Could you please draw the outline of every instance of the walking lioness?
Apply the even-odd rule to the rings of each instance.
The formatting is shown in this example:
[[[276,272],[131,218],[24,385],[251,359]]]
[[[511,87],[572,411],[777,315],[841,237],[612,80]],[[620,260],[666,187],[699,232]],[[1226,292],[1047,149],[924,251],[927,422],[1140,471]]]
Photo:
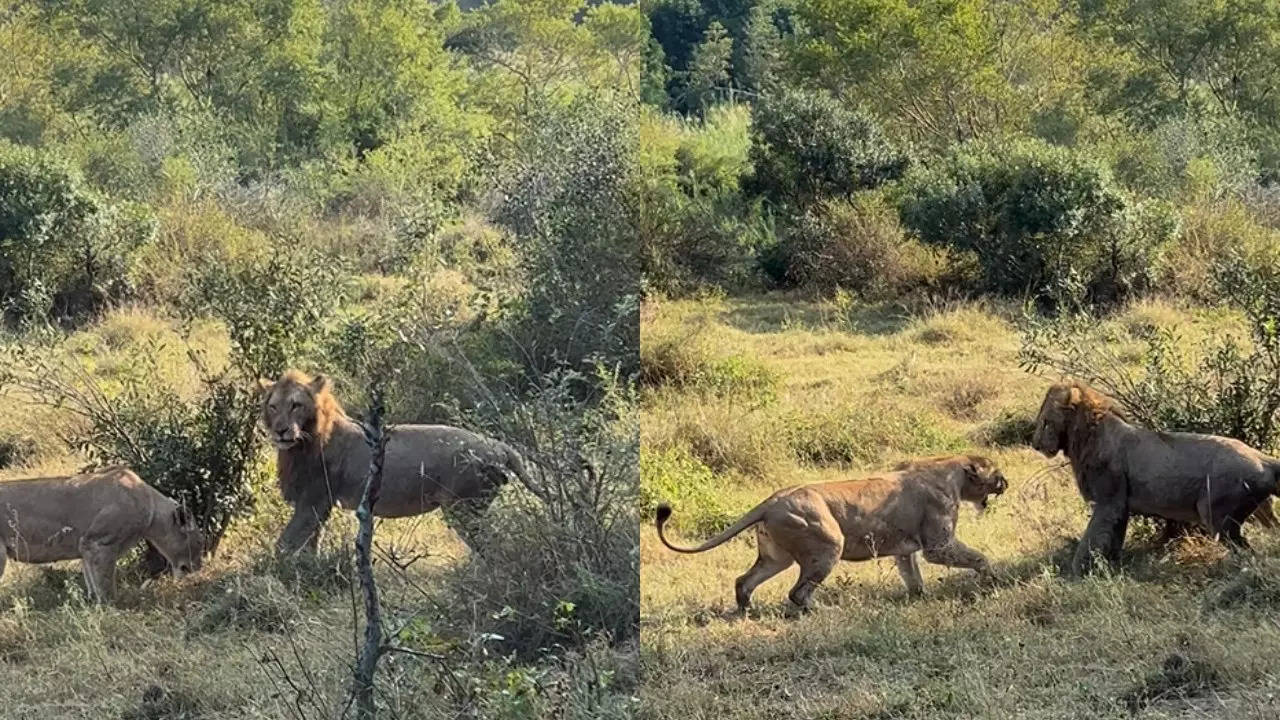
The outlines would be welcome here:
[[[4,573],[7,558],[26,563],[45,563],[80,558],[89,594],[100,601],[109,601],[114,592],[115,565],[119,556],[145,539],[155,546],[168,561],[176,576],[200,569],[205,544],[203,535],[184,508],[149,485],[125,467],[117,467],[90,474],[0,482],[0,578]]]
[[[982,456],[964,455],[931,458],[901,465],[897,471],[858,480],[812,484],[780,490],[748,512],[730,528],[695,548],[680,548],[668,542],[662,529],[672,513],[666,504],[657,509],[657,530],[662,543],[676,552],[695,553],[715,548],[755,524],[758,542],[758,558],[754,565],[735,581],[736,603],[743,612],[749,607],[751,595],[760,584],[799,561],[801,573],[788,598],[803,611],[808,609],[813,590],[828,576],[839,560],[862,560],[895,555],[897,566],[910,595],[923,593],[923,583],[915,553],[919,550],[929,562],[991,573],[986,557],[959,542],[954,535],[959,503],[965,500],[984,510],[989,495],[1003,493],[1008,483],[990,460]]]

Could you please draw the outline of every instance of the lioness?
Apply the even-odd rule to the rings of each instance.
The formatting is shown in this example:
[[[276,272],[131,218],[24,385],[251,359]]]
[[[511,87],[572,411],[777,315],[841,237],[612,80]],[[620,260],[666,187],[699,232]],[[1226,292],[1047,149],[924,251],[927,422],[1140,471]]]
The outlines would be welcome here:
[[[155,546],[169,563],[176,577],[200,569],[206,540],[183,507],[142,481],[136,474],[121,466],[71,477],[51,477],[0,482],[0,572],[3,577],[7,558],[26,563],[45,563],[80,558],[89,594],[100,601],[109,601],[114,593],[115,564],[119,556],[145,539]]]
[[[358,507],[372,457],[361,426],[346,415],[331,390],[330,381],[324,376],[309,377],[297,371],[288,371],[276,382],[261,379],[262,423],[277,450],[277,476],[283,497],[295,510],[276,545],[285,555],[316,548],[323,525],[335,504],[350,510]],[[456,427],[440,425],[397,425],[388,427],[381,492],[372,511],[375,516],[391,518],[413,516],[442,508],[446,521],[474,549],[481,515],[511,474],[529,485],[521,455],[505,443]]]
[[[1280,462],[1235,439],[1192,433],[1154,431],[1127,423],[1111,400],[1081,382],[1063,382],[1049,387],[1037,417],[1032,446],[1049,458],[1061,451],[1069,460],[1082,498],[1093,504],[1092,515],[1073,559],[1072,572],[1087,570],[1096,551],[1112,562],[1119,559],[1131,513],[1199,525],[1234,545],[1247,546],[1240,525],[1277,491]],[[1271,517],[1265,510],[1259,520],[1265,524]]]
[[[901,466],[900,470],[858,480],[812,484],[777,491],[720,534],[694,548],[677,547],[666,540],[663,527],[673,511],[665,504],[658,508],[656,521],[659,538],[668,548],[681,553],[701,553],[725,542],[755,524],[759,556],[753,566],[735,581],[736,603],[743,612],[749,607],[751,595],[760,584],[799,561],[801,573],[788,598],[801,610],[808,610],[812,591],[826,578],[840,559],[856,561],[892,555],[910,596],[923,593],[923,583],[915,553],[919,550],[929,562],[991,573],[986,557],[955,539],[954,531],[959,503],[965,500],[984,510],[991,494],[1000,494],[1008,487],[1004,477],[989,459],[971,454],[924,459]]]

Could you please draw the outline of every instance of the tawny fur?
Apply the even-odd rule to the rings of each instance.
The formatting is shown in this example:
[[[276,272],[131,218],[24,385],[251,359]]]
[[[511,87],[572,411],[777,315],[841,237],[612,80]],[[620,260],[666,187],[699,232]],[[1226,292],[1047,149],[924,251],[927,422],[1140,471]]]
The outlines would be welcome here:
[[[45,563],[80,558],[89,594],[99,600],[109,601],[114,593],[115,567],[118,557],[145,539],[156,547],[177,575],[200,569],[206,539],[183,508],[150,486],[128,469],[117,467],[98,472],[67,477],[50,477],[0,482],[0,577],[4,573],[6,558],[27,563]]]
[[[345,414],[324,376],[310,377],[292,369],[275,382],[261,381],[263,409],[262,422],[277,450],[277,479],[283,497],[295,510],[279,540],[278,549],[287,553],[316,548],[323,525],[334,505],[353,510],[359,503],[368,474],[371,454],[360,425]],[[382,489],[373,510],[377,517],[407,517],[442,508],[450,525],[473,547],[481,514],[511,474],[527,482],[522,458],[514,449],[503,443],[457,427],[438,425],[390,425],[384,461]]]
[[[1036,420],[1032,446],[1049,458],[1061,452],[1069,459],[1081,496],[1093,505],[1092,516],[1075,554],[1071,569],[1077,573],[1088,569],[1096,553],[1113,562],[1119,559],[1130,514],[1140,514],[1199,526],[1236,546],[1247,546],[1240,525],[1262,507],[1258,520],[1265,525],[1274,520],[1270,512],[1270,496],[1276,493],[1280,462],[1235,439],[1203,434],[1153,431],[1130,424],[1111,400],[1081,382],[1063,382],[1049,387]]]
[[[801,573],[788,598],[798,607],[807,610],[813,592],[840,560],[860,561],[892,555],[910,595],[924,592],[916,555],[919,551],[929,562],[991,573],[987,558],[954,538],[959,503],[968,501],[984,509],[990,495],[1004,492],[1007,481],[990,460],[973,454],[927,458],[902,464],[897,471],[858,480],[812,484],[784,489],[773,494],[717,536],[693,548],[676,547],[667,540],[663,528],[672,511],[665,504],[658,509],[657,528],[660,540],[670,549],[684,553],[698,553],[717,547],[750,527],[757,527],[758,561],[734,583],[738,608],[746,610],[755,587],[798,562]]]

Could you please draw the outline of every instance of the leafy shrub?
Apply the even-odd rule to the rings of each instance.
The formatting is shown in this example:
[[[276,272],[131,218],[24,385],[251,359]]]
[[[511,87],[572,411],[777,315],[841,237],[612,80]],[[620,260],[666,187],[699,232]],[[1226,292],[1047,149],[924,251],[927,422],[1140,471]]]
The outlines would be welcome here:
[[[1054,322],[1029,318],[1024,327],[1020,363],[1030,371],[1047,368],[1088,381],[1118,399],[1135,421],[1153,429],[1209,433],[1232,437],[1266,451],[1280,447],[1280,306],[1280,256],[1263,265],[1253,265],[1238,257],[1217,267],[1218,294],[1244,313],[1250,331],[1247,340],[1226,335],[1211,338],[1197,348],[1188,348],[1174,329],[1162,328],[1148,332],[1140,365],[1135,368],[1116,357],[1118,341],[1092,314],[1080,313]]]
[[[764,195],[777,203],[802,207],[812,200],[827,196],[847,196],[858,190],[876,187],[901,176],[910,164],[909,156],[886,138],[878,125],[869,115],[847,108],[828,93],[821,91],[786,89],[766,96],[756,104],[753,116],[753,141],[751,155],[754,171],[748,190]]]
[[[138,205],[111,205],[86,187],[79,173],[61,160],[41,152],[0,142],[0,312],[10,319],[26,321],[42,319],[52,313],[62,318],[75,318],[98,310],[111,300],[128,293],[127,274],[129,255],[153,236],[154,228],[150,215]]]
[[[684,530],[691,533],[706,533],[721,530],[733,516],[720,498],[720,491],[713,472],[686,449],[677,447],[660,450],[643,450],[640,455],[640,510],[643,517],[652,518],[659,504],[665,503],[673,505],[675,522]]]
[[[1155,254],[1173,229],[1155,206],[1131,207],[1104,167],[1087,156],[1037,141],[1020,141],[1010,145],[971,143],[958,146],[936,165],[916,169],[898,189],[899,209],[904,223],[928,243],[976,252],[987,289],[1004,294],[1031,294],[1044,297],[1064,282],[1080,282],[1097,300],[1113,300],[1149,287]]]
[[[810,208],[788,232],[785,249],[787,266],[786,279],[792,284],[828,290],[844,287],[871,301],[896,298],[914,292],[943,290],[965,292],[976,287],[977,279],[953,250],[944,247],[926,246],[904,232],[896,212],[877,195],[861,194],[850,201],[838,200],[823,201]]]
[[[562,366],[585,371],[596,358],[628,375],[635,372],[638,328],[638,246],[630,201],[635,187],[634,108],[598,99],[594,102],[578,100],[566,108],[543,106],[531,114],[529,130],[520,150],[501,174],[498,185],[502,199],[492,217],[514,233],[521,248],[527,284],[511,335],[533,378]]]
[[[253,256],[237,261],[195,269],[189,289],[179,308],[188,319],[204,315],[215,317],[226,324],[238,369],[246,375],[275,378],[319,339],[325,318],[332,316],[344,295],[348,277],[336,261],[312,254],[277,251],[265,257]]]
[[[634,399],[629,391],[604,376],[593,380],[606,391],[600,404],[585,404],[575,398],[586,379],[571,372],[549,377],[530,396],[516,397],[487,389],[493,404],[463,414],[463,423],[510,443],[524,454],[531,479],[528,487],[510,485],[487,514],[487,523],[501,532],[481,534],[477,555],[456,568],[446,591],[454,596],[454,606],[468,613],[467,625],[500,636],[508,647],[527,657],[561,646],[583,645],[600,636],[617,643],[634,637],[638,627],[637,468],[638,443]]]

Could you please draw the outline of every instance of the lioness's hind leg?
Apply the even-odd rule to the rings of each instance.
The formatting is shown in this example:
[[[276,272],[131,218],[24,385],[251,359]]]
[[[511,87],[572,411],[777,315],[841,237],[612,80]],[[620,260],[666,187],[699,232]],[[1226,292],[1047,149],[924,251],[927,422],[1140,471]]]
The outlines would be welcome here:
[[[735,599],[739,610],[746,611],[750,605],[751,595],[759,585],[790,567],[794,563],[794,559],[774,543],[764,528],[757,525],[758,557],[753,566],[735,581]]]
[[[919,596],[923,594],[923,582],[916,553],[912,553],[905,555],[900,555],[895,557],[897,568],[907,589],[909,596]]]
[[[789,599],[802,611],[809,611],[812,593],[821,582],[828,576],[840,559],[842,547],[838,542],[820,547],[814,547],[809,553],[798,559],[801,569],[799,577],[789,594]]]

